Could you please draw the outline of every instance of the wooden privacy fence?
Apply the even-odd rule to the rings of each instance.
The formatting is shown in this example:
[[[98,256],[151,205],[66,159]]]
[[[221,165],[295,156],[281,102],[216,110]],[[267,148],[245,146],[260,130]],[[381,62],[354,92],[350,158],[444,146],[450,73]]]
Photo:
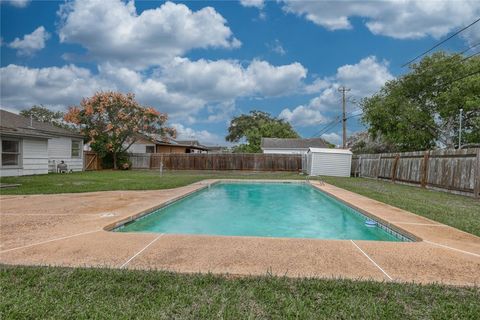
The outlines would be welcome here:
[[[84,151],[84,171],[101,170],[102,168],[102,162],[100,158],[95,152],[89,151]]]
[[[389,180],[396,182],[418,185],[422,187],[436,188],[467,195],[480,196],[480,149],[473,149],[453,150],[439,150],[396,153],[354,155],[352,159],[352,174],[357,176]]]
[[[159,169],[162,162],[163,168],[169,170],[234,170],[257,171],[301,171],[302,167],[302,159],[301,155],[258,154],[193,154],[157,153],[153,154],[143,153],[134,153],[129,156],[133,169]]]

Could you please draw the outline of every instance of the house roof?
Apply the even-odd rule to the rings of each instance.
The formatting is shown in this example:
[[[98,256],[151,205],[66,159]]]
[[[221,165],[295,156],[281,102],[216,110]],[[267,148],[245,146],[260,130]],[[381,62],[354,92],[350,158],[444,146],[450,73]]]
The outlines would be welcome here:
[[[63,128],[56,127],[51,124],[34,120],[32,121],[28,118],[0,109],[0,133],[5,134],[19,136],[24,136],[48,138],[55,136],[65,136],[83,138],[83,136]]]
[[[198,140],[174,140],[179,144],[195,146],[200,146],[200,144]]]
[[[170,141],[166,143],[164,142],[165,144],[179,146],[186,147],[194,149],[202,150],[207,151],[208,149],[208,147],[201,145],[198,141],[194,140],[186,140],[186,141],[170,139]]]
[[[307,149],[311,147],[324,148],[328,148],[328,145],[323,138],[299,139],[277,138],[261,138],[261,148],[264,149]]]
[[[173,146],[186,147],[194,149],[203,150],[205,151],[209,149],[207,147],[202,145],[196,140],[176,140],[163,136],[156,134],[146,134],[143,136],[150,140],[154,143],[158,145]]]

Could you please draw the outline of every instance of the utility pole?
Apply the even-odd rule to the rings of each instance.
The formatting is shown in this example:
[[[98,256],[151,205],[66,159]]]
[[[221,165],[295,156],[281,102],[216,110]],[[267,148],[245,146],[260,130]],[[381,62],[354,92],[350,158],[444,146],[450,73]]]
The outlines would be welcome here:
[[[460,109],[459,120],[459,136],[458,149],[461,149],[461,142],[462,126],[462,120],[463,112],[463,108]]]
[[[342,93],[342,115],[343,133],[342,148],[345,149],[346,147],[346,102],[346,92],[350,91],[351,89],[345,87],[344,85],[337,89]]]

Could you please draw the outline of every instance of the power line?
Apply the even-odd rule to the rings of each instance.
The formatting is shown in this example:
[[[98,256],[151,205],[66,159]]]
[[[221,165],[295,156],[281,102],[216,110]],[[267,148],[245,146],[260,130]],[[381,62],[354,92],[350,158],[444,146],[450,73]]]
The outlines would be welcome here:
[[[480,42],[477,43],[467,48],[458,54],[463,54],[468,51],[480,45]]]
[[[337,115],[334,120],[333,120],[312,136],[313,137],[318,137],[322,135],[325,131],[330,130],[330,126],[331,127],[337,124],[341,121],[340,119],[341,115]]]
[[[328,126],[332,124],[335,120],[333,120],[324,126],[318,131],[312,135],[311,136],[312,138],[318,136],[318,134]],[[337,116],[335,119],[336,119],[339,117]]]
[[[337,115],[337,117],[332,121],[321,129],[320,131],[313,135],[311,136],[314,137],[319,137],[324,134],[330,131],[336,127],[343,119],[342,120],[341,115]],[[346,117],[347,120],[356,117],[361,116],[363,113],[363,111],[358,114],[351,114]]]
[[[453,54],[442,61],[442,66],[444,66],[448,63],[452,61],[460,55],[464,55],[463,54],[480,45],[480,42],[477,43],[469,47],[458,53]],[[430,71],[435,71],[440,72],[443,70],[435,70],[437,66],[435,65],[428,65],[430,66],[426,66],[426,68],[420,71],[417,75],[423,75]],[[459,61],[461,63],[480,54],[480,52],[477,52],[465,57]],[[444,69],[447,70],[446,66]],[[444,68],[439,68],[442,69]]]
[[[340,125],[341,120],[340,120],[336,122],[335,125],[330,128],[322,133],[323,136],[325,134],[332,130],[338,126],[339,123]]]
[[[341,119],[337,121],[334,125],[323,132],[322,135],[327,133],[337,127],[340,123],[342,119]],[[362,112],[363,113],[351,115],[345,118],[348,119],[360,116],[364,113]]]
[[[455,82],[462,80],[471,76],[473,76],[477,74],[480,74],[480,70],[479,70],[472,72],[461,77],[455,79],[442,85],[441,87],[447,86]]]
[[[477,53],[474,53],[462,59],[461,62],[465,61],[471,58],[480,54],[480,52],[475,52]]]
[[[462,32],[469,28],[480,21],[480,18],[477,19],[465,27],[461,29],[435,45],[426,51],[418,55],[417,56],[401,66],[402,68],[410,64],[419,58],[426,54],[430,52],[444,43],[457,35]]]
[[[347,119],[353,118],[356,117],[363,115],[363,110],[361,113],[357,114],[353,114],[347,117]]]

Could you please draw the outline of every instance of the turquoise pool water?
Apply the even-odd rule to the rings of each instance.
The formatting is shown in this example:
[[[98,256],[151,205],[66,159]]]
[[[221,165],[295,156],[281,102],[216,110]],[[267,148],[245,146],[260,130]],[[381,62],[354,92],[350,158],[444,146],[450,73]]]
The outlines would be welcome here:
[[[120,232],[151,232],[177,234],[191,234],[303,238],[336,239],[399,241],[401,240],[379,227],[367,227],[365,223],[366,217],[347,206],[306,184],[294,183],[219,183],[176,202],[117,229]]]

